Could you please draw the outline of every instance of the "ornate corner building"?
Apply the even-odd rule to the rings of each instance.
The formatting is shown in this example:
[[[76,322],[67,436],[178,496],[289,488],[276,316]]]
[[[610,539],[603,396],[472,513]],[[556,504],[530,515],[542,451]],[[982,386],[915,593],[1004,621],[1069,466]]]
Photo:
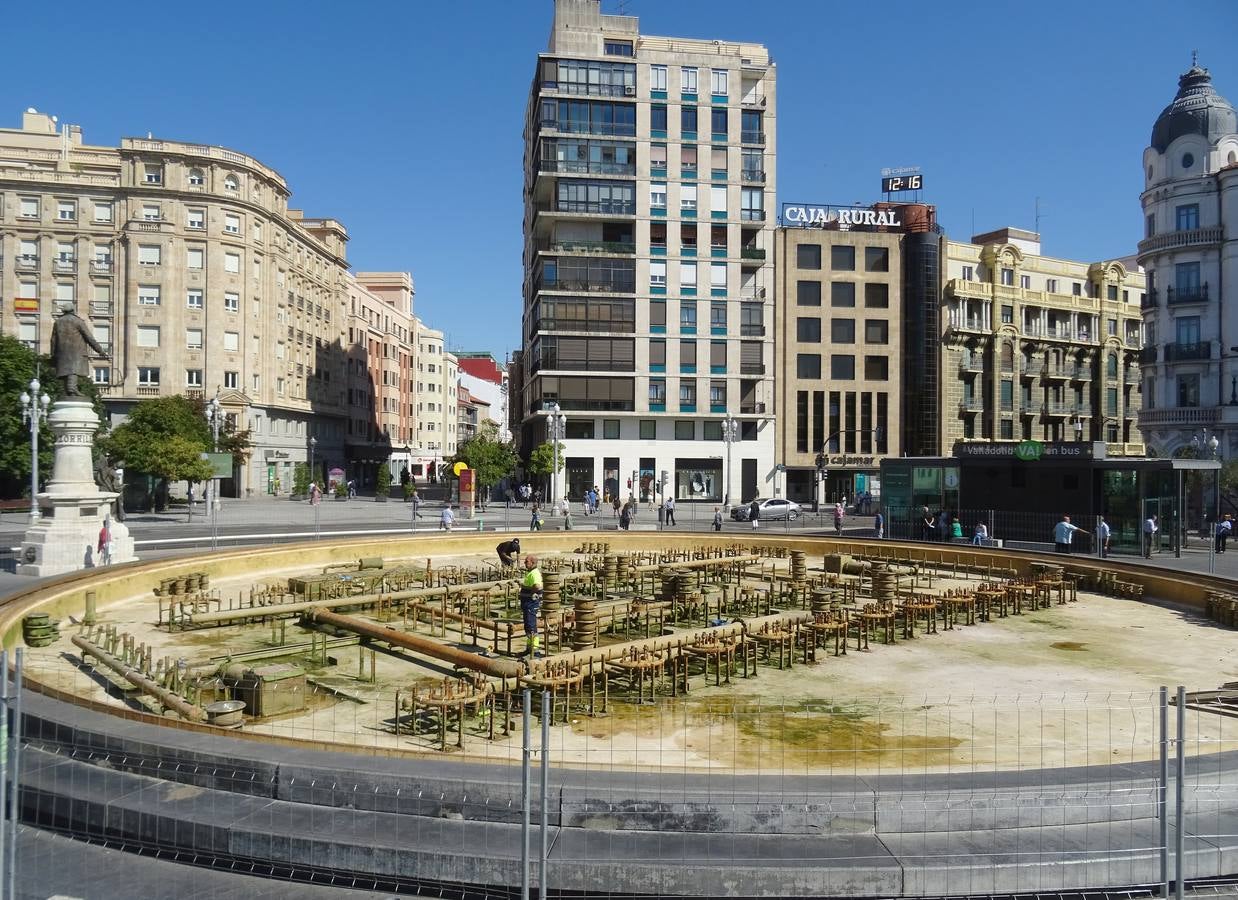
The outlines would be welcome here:
[[[1154,123],[1150,145],[1142,154],[1146,188],[1141,196],[1145,237],[1138,245],[1138,260],[1147,272],[1148,288],[1143,313],[1147,346],[1144,351],[1144,404],[1139,423],[1152,452],[1170,457],[1204,427],[1219,432],[1222,457],[1231,459],[1238,450],[1238,288],[1238,117],[1233,106],[1214,90],[1208,70],[1194,65],[1180,77],[1178,93]]]
[[[971,242],[948,241],[942,316],[941,366],[942,378],[941,413],[942,453],[960,441],[1105,441],[1110,455],[1142,455],[1144,450],[1137,427],[1140,404],[1141,306],[1145,289],[1144,276],[1129,259],[1087,263],[1052,258],[1040,254],[1040,236],[1033,232],[1007,228],[973,237]]]

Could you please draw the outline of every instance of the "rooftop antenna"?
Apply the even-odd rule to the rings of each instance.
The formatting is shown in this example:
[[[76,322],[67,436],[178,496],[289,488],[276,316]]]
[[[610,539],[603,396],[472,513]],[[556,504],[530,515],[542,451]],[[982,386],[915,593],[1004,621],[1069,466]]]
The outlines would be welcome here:
[[[626,16],[628,13],[628,8],[629,0],[617,0],[617,14],[621,16]]]
[[[1040,235],[1040,223],[1042,216],[1040,201],[1038,195],[1035,199],[1035,213],[1034,217],[1035,221],[1035,227],[1034,229],[1038,236]]]
[[[1198,50],[1192,50],[1192,68],[1195,68],[1197,65],[1198,54]],[[621,1],[622,6],[622,0]]]

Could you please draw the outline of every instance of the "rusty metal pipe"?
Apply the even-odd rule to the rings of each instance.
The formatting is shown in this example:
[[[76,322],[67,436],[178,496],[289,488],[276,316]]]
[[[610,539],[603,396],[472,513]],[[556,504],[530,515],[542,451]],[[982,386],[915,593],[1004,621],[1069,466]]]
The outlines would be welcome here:
[[[192,721],[201,722],[207,718],[204,710],[165,688],[143,674],[137,669],[125,663],[82,636],[72,636],[72,642],[86,654],[93,656],[105,665],[145,693],[158,699],[165,707],[173,709],[183,717]]]
[[[321,608],[306,610],[306,618],[312,622],[331,626],[423,654],[494,677],[507,678],[517,678],[525,672],[525,666],[515,660],[483,656],[456,648],[425,637],[370,623],[356,617],[340,615]]]

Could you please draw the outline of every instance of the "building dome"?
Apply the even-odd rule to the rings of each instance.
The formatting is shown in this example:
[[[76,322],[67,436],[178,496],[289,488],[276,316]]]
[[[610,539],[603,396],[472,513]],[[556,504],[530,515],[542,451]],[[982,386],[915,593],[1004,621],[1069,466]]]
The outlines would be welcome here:
[[[1185,135],[1202,135],[1214,144],[1223,135],[1238,133],[1238,117],[1233,106],[1214,90],[1208,70],[1195,64],[1179,78],[1179,88],[1173,102],[1161,112],[1152,130],[1151,145],[1158,153],[1163,153],[1176,138]]]

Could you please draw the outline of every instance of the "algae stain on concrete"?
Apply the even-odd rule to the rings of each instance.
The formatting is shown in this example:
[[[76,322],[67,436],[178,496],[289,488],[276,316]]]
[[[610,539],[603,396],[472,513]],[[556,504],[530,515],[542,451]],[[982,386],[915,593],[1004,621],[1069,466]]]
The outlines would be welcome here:
[[[1052,643],[1050,646],[1054,649],[1065,651],[1082,652],[1086,652],[1089,645],[1085,642],[1061,641]]]

